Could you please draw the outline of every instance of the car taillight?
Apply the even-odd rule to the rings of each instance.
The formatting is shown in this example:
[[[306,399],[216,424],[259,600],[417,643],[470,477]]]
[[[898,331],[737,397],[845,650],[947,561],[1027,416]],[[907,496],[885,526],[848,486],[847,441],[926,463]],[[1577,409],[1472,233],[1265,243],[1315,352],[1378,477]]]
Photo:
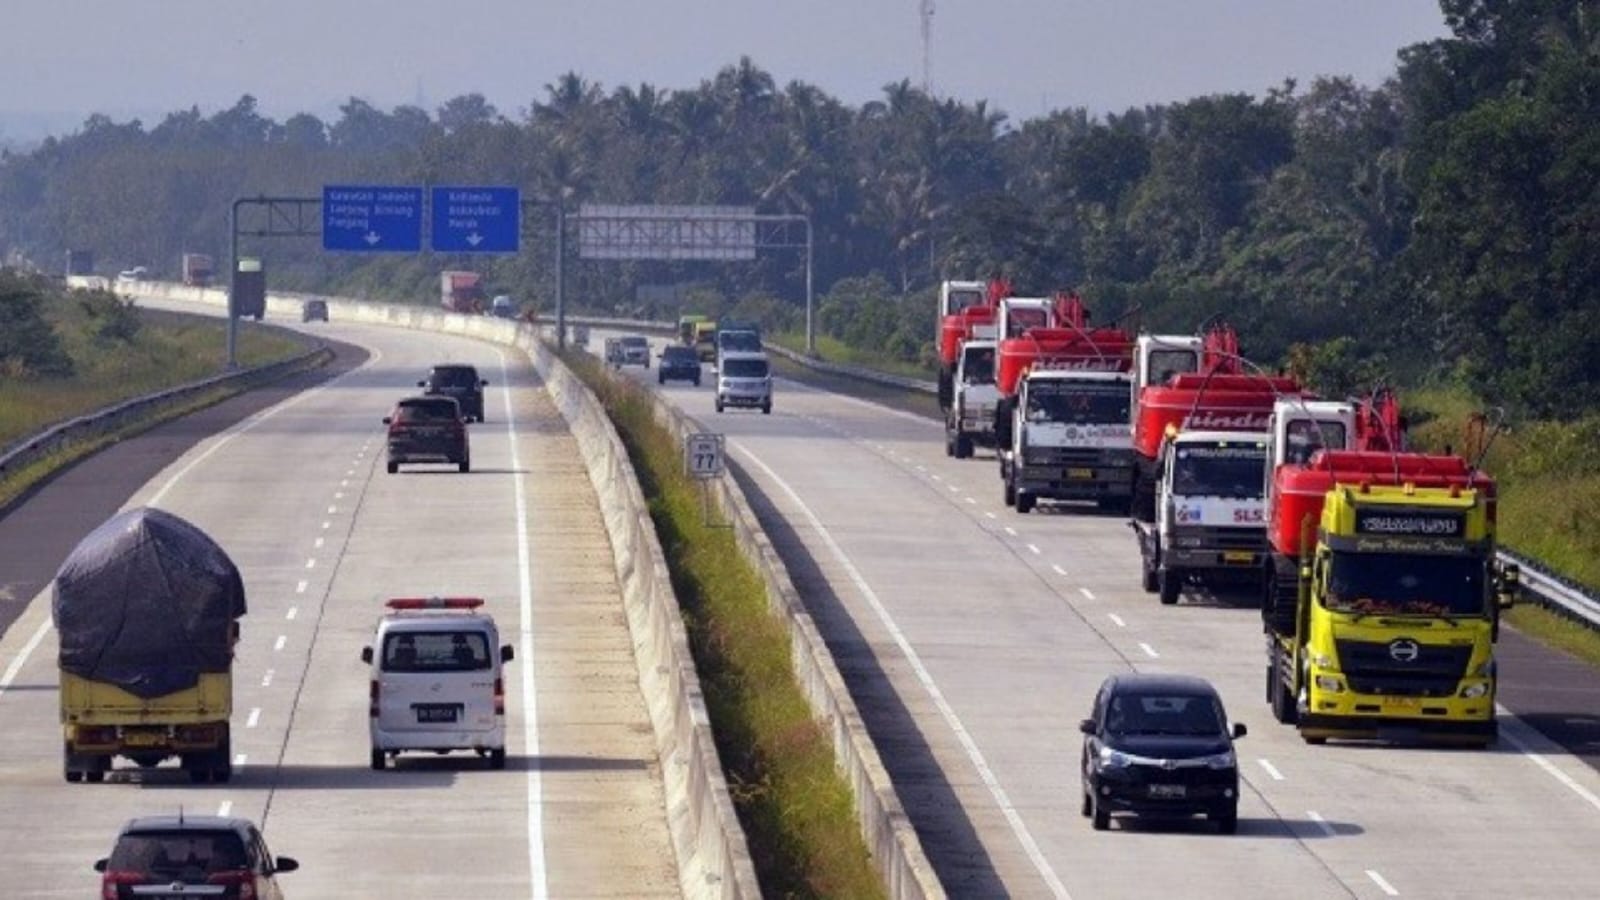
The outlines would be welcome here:
[[[223,872],[213,873],[207,879],[208,884],[229,887],[237,887],[239,900],[255,900],[256,892],[252,873],[247,870],[234,870]]]
[[[146,879],[141,873],[127,870],[109,870],[102,874],[102,900],[119,900],[119,886],[124,884],[131,885],[143,884]]]
[[[389,424],[388,433],[391,437],[406,434],[409,430],[409,425],[397,420]]]
[[[370,680],[370,689],[369,693],[370,697],[369,714],[372,717],[379,717],[380,682],[376,679]]]
[[[503,678],[497,677],[494,682],[494,710],[496,715],[504,715],[505,711]]]

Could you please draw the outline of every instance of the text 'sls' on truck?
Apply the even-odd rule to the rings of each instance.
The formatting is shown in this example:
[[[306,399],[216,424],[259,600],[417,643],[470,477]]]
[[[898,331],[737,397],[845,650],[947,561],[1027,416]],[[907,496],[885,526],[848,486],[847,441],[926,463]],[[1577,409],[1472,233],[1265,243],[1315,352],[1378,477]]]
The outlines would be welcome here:
[[[1001,303],[996,384],[1000,396],[996,413],[996,440],[1004,502],[1021,513],[1030,512],[1040,500],[1096,502],[1101,509],[1125,512],[1132,495],[1134,470],[1130,439],[1130,396],[1134,341],[1122,327],[1089,327],[1087,312],[1076,294],[1059,294],[1049,300],[1009,298]]]
[[[1331,738],[1458,742],[1486,746],[1495,740],[1496,665],[1493,652],[1501,610],[1513,604],[1518,582],[1516,566],[1497,562],[1495,554],[1495,482],[1461,457],[1380,450],[1319,450],[1303,463],[1284,461],[1274,473],[1269,502],[1269,531],[1274,557],[1263,609],[1268,651],[1266,686],[1275,719],[1296,725],[1308,744]],[[1283,558],[1294,561],[1291,599]]]
[[[172,514],[150,507],[121,512],[89,534],[68,556],[54,580],[53,618],[60,637],[60,712],[64,738],[64,775],[68,782],[102,782],[119,755],[148,770],[175,756],[193,782],[227,781],[232,773],[230,734],[233,653],[246,603],[240,574],[223,550],[195,526]]]
[[[938,397],[945,419],[946,454],[958,458],[971,458],[975,446],[994,447],[994,416],[998,393],[995,387],[996,321],[1000,301],[1010,295],[1010,284],[998,278],[987,285],[973,281],[947,281],[940,284],[938,346],[940,357]]]

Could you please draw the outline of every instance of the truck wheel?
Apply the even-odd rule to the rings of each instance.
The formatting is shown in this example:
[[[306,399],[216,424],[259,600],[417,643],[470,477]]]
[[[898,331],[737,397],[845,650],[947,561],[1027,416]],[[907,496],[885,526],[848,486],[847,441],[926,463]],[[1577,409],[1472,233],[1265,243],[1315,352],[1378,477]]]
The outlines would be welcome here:
[[[83,781],[85,773],[77,770],[64,770],[64,776],[65,780],[70,783],[79,783]]]
[[[494,770],[503,770],[506,766],[506,751],[504,747],[492,748],[489,752],[489,767]]]
[[[945,439],[944,444],[947,457],[955,457],[955,440],[952,432],[947,428],[945,434]]]
[[[1157,570],[1158,590],[1160,601],[1163,605],[1177,605],[1181,590],[1181,574],[1169,568],[1162,568]]]
[[[370,766],[372,770],[380,771],[384,770],[386,765],[386,755],[381,749],[373,748],[370,753]]]
[[[715,399],[715,411],[721,414],[724,410],[724,402],[720,395]]]
[[[470,470],[470,460],[464,459],[458,463],[458,471],[461,473],[468,473]]]
[[[1036,504],[1036,500],[1033,495],[1023,491],[1016,491],[1015,500],[1016,511],[1022,514],[1026,514],[1032,511]]]
[[[1014,483],[1009,480],[1004,481],[1003,490],[1003,500],[1005,505],[1009,507],[1015,507],[1017,500],[1017,495]]]
[[[1148,593],[1156,593],[1159,589],[1158,574],[1155,564],[1146,556],[1142,554],[1141,573],[1141,584],[1144,591]]]
[[[386,464],[386,470],[388,474],[395,474],[398,472],[399,464],[391,461]]]
[[[1291,725],[1296,724],[1298,716],[1296,699],[1291,689],[1285,682],[1287,660],[1280,647],[1274,642],[1271,652],[1271,663],[1269,667],[1269,696],[1274,717],[1279,723]]]
[[[954,454],[955,458],[960,459],[970,458],[973,454],[973,444],[971,438],[961,432],[957,432],[955,439]]]

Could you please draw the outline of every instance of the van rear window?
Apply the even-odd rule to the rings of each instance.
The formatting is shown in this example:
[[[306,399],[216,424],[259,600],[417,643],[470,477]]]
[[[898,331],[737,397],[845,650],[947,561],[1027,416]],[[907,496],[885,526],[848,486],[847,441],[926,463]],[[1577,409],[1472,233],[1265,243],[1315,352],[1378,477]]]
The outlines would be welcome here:
[[[405,631],[386,634],[383,648],[382,667],[385,672],[446,672],[487,670],[492,667],[486,635],[479,631]]]

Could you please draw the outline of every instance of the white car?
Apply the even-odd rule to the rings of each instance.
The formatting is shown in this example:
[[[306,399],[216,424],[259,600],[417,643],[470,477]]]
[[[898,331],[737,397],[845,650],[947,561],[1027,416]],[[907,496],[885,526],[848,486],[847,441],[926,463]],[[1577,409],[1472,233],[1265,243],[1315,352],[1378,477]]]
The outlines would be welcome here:
[[[117,281],[128,282],[136,282],[149,280],[149,272],[147,268],[143,266],[135,266],[135,267],[119,272],[117,276]]]
[[[466,749],[488,758],[491,769],[504,769],[506,756],[503,664],[514,659],[511,645],[498,645],[498,632],[492,617],[478,611],[484,602],[479,598],[398,598],[387,601],[388,612],[378,621],[373,645],[361,649],[361,660],[371,666],[369,713],[372,769],[383,770],[387,760],[407,751],[441,753]]]

